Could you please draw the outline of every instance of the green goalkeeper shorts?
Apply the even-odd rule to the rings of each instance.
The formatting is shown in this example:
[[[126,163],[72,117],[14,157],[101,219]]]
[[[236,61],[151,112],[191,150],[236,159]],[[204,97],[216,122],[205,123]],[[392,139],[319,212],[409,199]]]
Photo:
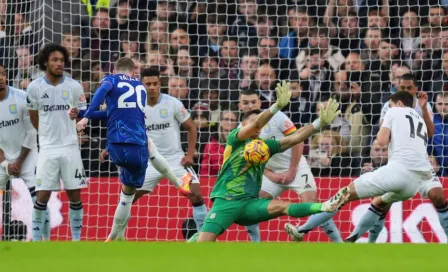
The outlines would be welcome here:
[[[245,226],[267,221],[276,217],[268,213],[268,206],[271,200],[272,199],[255,199],[233,200],[228,200],[216,198],[212,207],[206,218],[205,222],[200,232],[208,232],[220,235],[234,223]]]

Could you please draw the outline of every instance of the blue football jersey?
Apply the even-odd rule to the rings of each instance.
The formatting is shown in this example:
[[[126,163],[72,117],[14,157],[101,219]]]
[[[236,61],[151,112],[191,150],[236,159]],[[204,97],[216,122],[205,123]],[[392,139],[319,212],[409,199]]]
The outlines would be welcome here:
[[[91,105],[84,116],[88,118],[101,104],[105,99],[107,107],[107,139],[108,143],[126,143],[147,146],[148,142],[146,134],[145,123],[145,115],[144,110],[146,103],[146,90],[142,83],[137,78],[132,78],[123,74],[108,75],[102,79],[101,84],[93,97]]]

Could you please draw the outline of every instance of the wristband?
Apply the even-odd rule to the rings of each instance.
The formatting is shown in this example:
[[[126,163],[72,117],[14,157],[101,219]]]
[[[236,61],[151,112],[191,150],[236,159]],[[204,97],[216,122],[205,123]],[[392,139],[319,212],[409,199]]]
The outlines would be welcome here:
[[[274,114],[276,114],[279,110],[280,112],[280,106],[279,108],[275,102],[270,108],[271,113]]]
[[[312,124],[313,126],[316,130],[321,130],[321,123],[320,118],[316,118],[318,119],[314,120]]]

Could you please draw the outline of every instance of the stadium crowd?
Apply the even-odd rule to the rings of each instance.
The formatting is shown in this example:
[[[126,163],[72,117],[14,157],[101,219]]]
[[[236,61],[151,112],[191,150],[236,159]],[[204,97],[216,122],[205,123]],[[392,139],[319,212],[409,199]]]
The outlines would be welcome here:
[[[66,74],[81,82],[89,102],[102,77],[112,72],[112,64],[119,58],[125,56],[133,58],[137,72],[144,67],[157,66],[163,76],[163,92],[180,99],[191,114],[199,133],[195,162],[196,172],[202,176],[217,176],[222,162],[226,136],[239,124],[239,97],[242,90],[252,90],[258,93],[264,110],[275,100],[275,85],[282,80],[291,81],[292,101],[284,110],[297,127],[307,124],[317,115],[316,104],[327,102],[330,97],[336,98],[342,104],[342,113],[325,131],[309,140],[304,152],[315,176],[355,176],[375,169],[387,163],[387,149],[379,146],[374,137],[378,131],[382,108],[390,95],[403,88],[398,80],[405,74],[413,74],[417,80],[418,92],[427,92],[435,127],[434,135],[428,140],[429,159],[439,175],[448,175],[448,123],[448,95],[444,95],[448,88],[448,0],[190,0],[186,1],[146,0],[72,0],[81,4],[79,24],[66,24],[61,31],[61,44],[70,51],[70,64],[66,68]],[[8,10],[14,10],[13,15],[7,14],[7,2],[0,0],[0,58],[7,67],[10,85],[25,90],[32,80],[42,75],[37,68],[36,55],[43,42],[33,26],[30,1],[20,1]],[[79,134],[85,168],[89,176],[108,175],[117,171],[112,164],[99,164],[98,156],[105,143],[105,124],[98,121],[91,123],[86,133]]]

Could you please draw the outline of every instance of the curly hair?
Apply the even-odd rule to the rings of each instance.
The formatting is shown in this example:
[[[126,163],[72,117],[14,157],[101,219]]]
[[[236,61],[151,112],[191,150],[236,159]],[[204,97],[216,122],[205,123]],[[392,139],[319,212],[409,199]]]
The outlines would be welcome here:
[[[46,71],[49,58],[52,52],[60,52],[64,57],[65,66],[69,66],[69,54],[66,48],[61,45],[57,44],[50,43],[50,44],[45,45],[40,51],[38,55],[38,63],[40,70],[45,71]]]
[[[332,146],[333,146],[331,155],[339,155],[342,153],[346,152],[347,147],[342,137],[339,132],[331,130],[325,130],[318,134],[317,134],[312,138],[310,146],[314,150],[318,148],[321,137],[331,137]]]

